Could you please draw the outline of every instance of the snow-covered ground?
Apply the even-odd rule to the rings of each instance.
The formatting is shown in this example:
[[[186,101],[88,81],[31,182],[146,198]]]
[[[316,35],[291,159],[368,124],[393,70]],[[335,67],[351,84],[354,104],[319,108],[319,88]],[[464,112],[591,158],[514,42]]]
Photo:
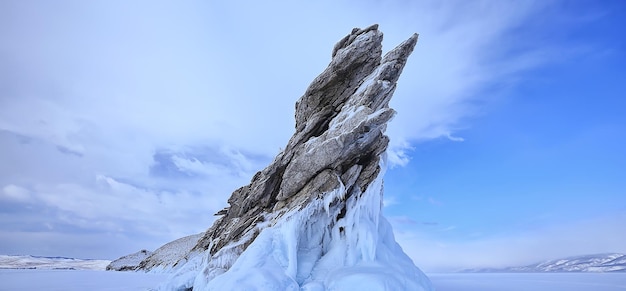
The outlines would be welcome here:
[[[36,290],[57,291],[77,291],[81,290],[102,291],[125,290],[129,291],[150,290],[166,279],[168,275],[160,274],[149,274],[141,272],[127,272],[105,271],[83,270],[46,270],[24,269],[4,269],[0,271],[0,291],[32,291]]]
[[[103,260],[81,259],[58,257],[19,256],[0,255],[0,269],[62,269],[85,270],[104,270],[105,268],[110,262],[109,260]]]
[[[444,274],[428,274],[434,287],[439,291],[526,291],[530,290],[537,291],[553,291],[557,290],[580,291],[622,291],[626,290],[626,273],[446,273]]]
[[[487,273],[450,273],[448,274],[428,274],[437,291],[525,291],[529,290],[540,291],[566,290],[571,291],[626,291],[626,273]],[[76,270],[0,270],[0,291],[43,290],[62,290],[66,291],[83,290],[105,291],[118,290],[150,290],[156,287],[167,278],[167,274],[155,274],[139,272],[123,272]]]

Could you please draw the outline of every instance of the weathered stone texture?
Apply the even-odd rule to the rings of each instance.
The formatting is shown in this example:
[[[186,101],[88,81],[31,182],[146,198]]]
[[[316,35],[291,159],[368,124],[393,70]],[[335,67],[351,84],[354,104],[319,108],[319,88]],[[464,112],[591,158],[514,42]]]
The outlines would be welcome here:
[[[363,29],[355,29],[335,45],[330,64],[310,85],[295,106],[295,132],[284,149],[268,167],[256,173],[249,184],[234,191],[228,201],[230,206],[216,214],[221,216],[198,242],[192,251],[202,252],[208,250],[210,258],[216,259],[216,267],[227,269],[227,264],[217,258],[220,252],[233,252],[237,255],[244,251],[260,231],[257,226],[261,221],[271,223],[290,210],[301,209],[316,199],[324,199],[324,195],[338,189],[345,189],[341,201],[334,201],[334,205],[345,211],[345,200],[354,193],[362,193],[380,172],[379,163],[382,153],[386,150],[389,140],[384,134],[387,123],[396,112],[387,105],[395,89],[398,78],[417,41],[417,33],[382,57],[383,34],[378,29],[378,24]]]
[[[384,134],[386,124],[396,113],[387,105],[395,89],[396,82],[417,40],[416,34],[382,57],[382,34],[376,25],[363,29],[355,29],[334,47],[330,64],[311,84],[296,104],[296,131],[283,152],[278,155],[272,164],[255,175],[250,184],[235,191],[229,200],[230,207],[219,214],[225,213],[207,232],[196,248],[200,250],[211,247],[211,255],[215,253],[228,243],[239,240],[244,234],[252,231],[262,215],[295,206],[289,201],[296,200],[303,204],[311,198],[338,187],[340,182],[348,189],[356,185],[363,191],[379,172],[378,166],[381,153],[386,150],[388,139]]]

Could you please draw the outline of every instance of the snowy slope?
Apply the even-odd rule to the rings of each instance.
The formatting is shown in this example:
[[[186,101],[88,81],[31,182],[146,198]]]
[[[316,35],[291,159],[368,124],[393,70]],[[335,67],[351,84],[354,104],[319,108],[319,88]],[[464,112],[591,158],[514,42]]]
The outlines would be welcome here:
[[[142,250],[135,253],[124,256],[113,261],[106,267],[106,270],[121,271],[133,271],[137,269],[142,261],[152,254],[152,252],[146,250]]]
[[[105,260],[77,259],[72,258],[56,257],[19,256],[0,255],[0,269],[61,269],[84,270],[104,270],[111,261]]]
[[[184,263],[191,257],[198,254],[190,251],[197,243],[204,233],[201,233],[177,239],[162,246],[153,252],[142,250],[135,253],[124,256],[113,261],[106,267],[106,270],[121,271],[134,271],[138,270],[147,271],[154,273],[169,272],[176,268],[179,264]]]
[[[196,245],[198,241],[204,234],[204,233],[197,234],[188,236],[175,240],[160,247],[140,263],[139,269],[153,272],[158,272],[169,271],[179,266],[179,264],[184,264],[188,259],[198,254],[191,252],[192,248]]]

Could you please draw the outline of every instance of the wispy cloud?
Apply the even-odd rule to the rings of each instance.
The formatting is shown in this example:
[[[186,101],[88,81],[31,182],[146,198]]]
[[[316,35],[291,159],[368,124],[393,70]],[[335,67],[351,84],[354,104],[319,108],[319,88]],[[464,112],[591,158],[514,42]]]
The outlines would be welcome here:
[[[128,228],[147,233],[162,232],[161,242],[183,232],[209,227],[211,209],[224,202],[232,190],[248,182],[253,173],[272,159],[293,132],[293,105],[313,78],[329,63],[332,45],[354,27],[379,23],[385,34],[385,48],[391,48],[415,32],[420,32],[420,41],[403,74],[391,105],[399,112],[387,130],[391,138],[389,160],[392,165],[407,165],[414,143],[440,137],[459,140],[454,134],[461,120],[476,113],[476,103],[492,97],[477,94],[488,85],[513,80],[518,73],[550,60],[542,47],[530,47],[518,53],[509,49],[522,41],[507,37],[516,27],[543,8],[543,1],[493,1],[475,2],[455,1],[383,1],[294,3],[290,1],[254,2],[196,2],[176,3],[152,1],[80,3],[71,1],[0,3],[0,31],[3,41],[0,71],[0,176],[3,197],[26,202],[24,188],[38,205],[59,214],[32,220],[33,214],[25,210],[16,214],[35,226],[72,221],[123,236]]]
[[[414,225],[418,224],[418,222],[412,218],[411,218],[407,216],[389,216],[388,219],[393,223],[397,224]]]
[[[444,136],[447,136],[445,137],[452,141],[459,142],[465,141],[464,140],[464,138],[460,137],[453,136],[449,133],[448,133]]]
[[[398,203],[397,199],[393,196],[391,196],[386,195],[383,199],[383,207],[387,207],[398,204]]]
[[[10,184],[3,187],[2,196],[0,196],[4,199],[21,202],[28,202],[32,199],[31,198],[30,192],[26,189],[12,184]]]
[[[455,271],[472,268],[495,267],[505,267],[529,264],[549,259],[555,259],[569,256],[585,254],[604,253],[608,251],[626,253],[626,246],[622,243],[626,237],[622,230],[626,212],[615,215],[608,215],[604,217],[571,222],[566,224],[554,224],[531,230],[497,235],[493,234],[468,237],[454,241],[441,239],[421,230],[408,230],[399,226],[395,227],[397,240],[417,265],[429,272],[450,271]]]
[[[436,199],[432,197],[428,197],[428,202],[432,205],[438,206],[442,206],[444,204],[443,202]]]
[[[172,192],[153,189],[143,189],[116,180],[101,174],[95,178],[95,186],[90,188],[75,184],[62,184],[52,185],[38,184],[29,190],[13,185],[4,186],[4,194],[11,194],[14,202],[28,203],[41,209],[39,223],[45,227],[42,231],[55,230],[60,233],[116,233],[122,236],[133,236],[139,234],[148,237],[172,240],[179,237],[203,231],[214,220],[213,213],[226,205],[224,195],[213,195],[209,193],[192,193],[185,191]],[[164,242],[149,242],[149,246],[155,247]],[[15,215],[26,215],[16,211]],[[0,226],[5,229],[5,221]],[[108,252],[109,257],[116,255]],[[30,215],[34,213],[26,209]]]

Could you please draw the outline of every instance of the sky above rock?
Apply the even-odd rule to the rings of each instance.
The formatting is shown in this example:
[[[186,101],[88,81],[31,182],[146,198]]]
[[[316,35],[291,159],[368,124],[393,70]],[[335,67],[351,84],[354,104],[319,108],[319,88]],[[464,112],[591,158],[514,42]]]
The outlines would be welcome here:
[[[385,52],[417,31],[421,37],[404,71],[390,105],[399,112],[389,126],[391,168],[386,175],[384,212],[393,225],[397,239],[418,266],[430,272],[470,267],[515,265],[561,256],[605,252],[626,252],[624,225],[626,221],[626,102],[623,97],[626,61],[623,30],[626,5],[620,1],[318,1],[314,3],[239,1],[221,3],[204,1],[2,1],[0,9],[0,253],[112,259],[142,249],[153,249],[176,238],[205,231],[234,189],[247,184],[254,173],[268,164],[294,133],[294,104],[312,80],[328,65],[334,44],[354,28],[379,23]]]

